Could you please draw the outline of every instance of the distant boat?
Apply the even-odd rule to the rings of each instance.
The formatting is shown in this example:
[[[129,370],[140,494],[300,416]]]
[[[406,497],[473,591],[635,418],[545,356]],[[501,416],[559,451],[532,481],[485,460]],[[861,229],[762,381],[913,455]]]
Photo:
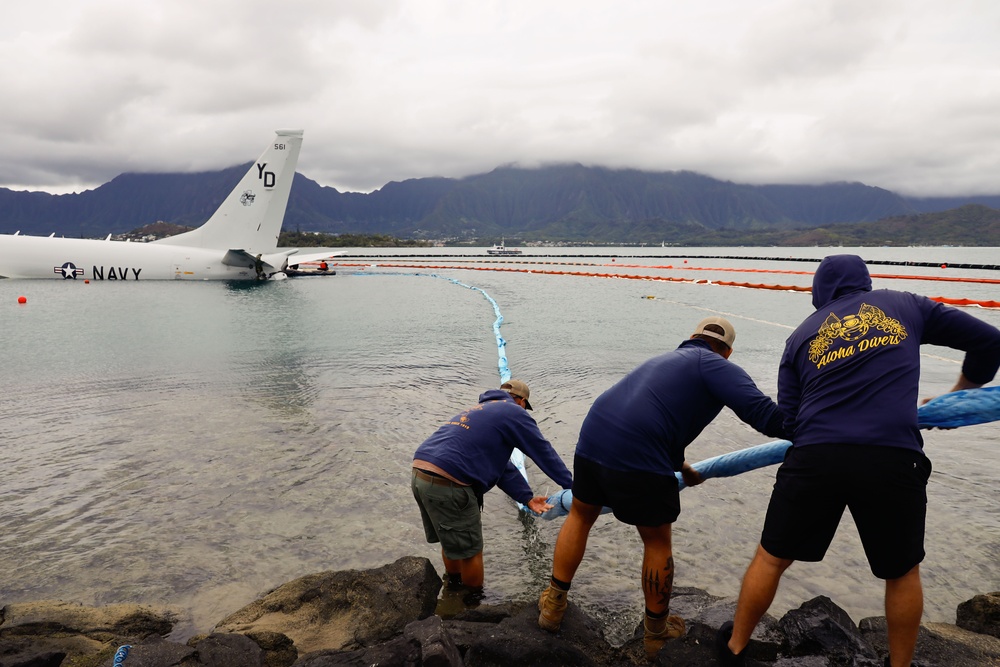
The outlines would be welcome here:
[[[502,237],[501,243],[487,250],[488,255],[518,255],[522,254],[522,250],[515,248],[507,248],[505,245],[505,241]]]

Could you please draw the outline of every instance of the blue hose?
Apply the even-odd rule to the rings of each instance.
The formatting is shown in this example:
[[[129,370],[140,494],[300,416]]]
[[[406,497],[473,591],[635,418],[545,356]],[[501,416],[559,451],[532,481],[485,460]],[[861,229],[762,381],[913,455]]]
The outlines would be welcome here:
[[[132,645],[121,645],[117,650],[114,656],[113,661],[113,666],[123,665],[128,655]]]
[[[987,423],[1000,420],[1000,385],[975,389],[962,390],[938,396],[917,409],[918,421],[921,428],[950,428]]]

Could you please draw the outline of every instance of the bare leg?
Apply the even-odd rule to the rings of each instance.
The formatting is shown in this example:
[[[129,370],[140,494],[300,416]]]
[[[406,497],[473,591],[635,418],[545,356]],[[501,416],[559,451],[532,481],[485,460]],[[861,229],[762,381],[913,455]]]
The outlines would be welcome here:
[[[674,576],[674,564],[672,556],[671,523],[656,527],[636,526],[644,544],[644,555],[642,569],[642,585],[646,608],[655,615],[668,611]]]
[[[600,515],[602,507],[585,503],[574,498],[568,515],[558,535],[554,552],[552,577],[564,582],[571,582],[583,558],[591,528]]]
[[[442,548],[442,558],[447,575],[461,575],[460,561],[449,559],[444,553]]]
[[[908,667],[911,663],[915,648],[923,606],[922,587],[918,565],[898,579],[886,580],[885,606],[888,629],[888,640],[891,664],[895,667]]]
[[[447,558],[442,551],[442,556],[446,572],[450,574],[461,573],[462,584],[468,588],[474,589],[483,587],[484,577],[483,552],[482,551],[471,557],[465,559],[455,560]]]
[[[735,654],[741,653],[747,645],[757,624],[767,611],[774,599],[782,574],[794,561],[775,557],[766,551],[762,546],[758,546],[756,553],[744,576],[735,614],[732,636],[728,644],[730,650]]]

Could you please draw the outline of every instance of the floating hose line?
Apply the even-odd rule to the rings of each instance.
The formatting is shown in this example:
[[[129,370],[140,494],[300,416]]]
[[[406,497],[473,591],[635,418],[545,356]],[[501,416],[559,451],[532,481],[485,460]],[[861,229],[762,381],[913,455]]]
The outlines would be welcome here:
[[[501,336],[500,328],[503,323],[503,318],[498,304],[488,293],[480,288],[464,283],[454,278],[437,274],[417,273],[385,272],[371,273],[362,271],[352,274],[356,276],[388,276],[393,275],[417,277],[427,277],[445,280],[461,287],[480,292],[492,305],[495,317],[492,327],[495,336],[498,352],[498,372],[502,383],[510,380],[511,376],[506,355],[506,340]]]

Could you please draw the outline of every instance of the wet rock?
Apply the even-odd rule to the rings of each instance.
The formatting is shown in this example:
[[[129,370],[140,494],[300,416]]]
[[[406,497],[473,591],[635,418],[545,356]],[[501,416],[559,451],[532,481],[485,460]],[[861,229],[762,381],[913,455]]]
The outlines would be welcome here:
[[[684,589],[684,594],[671,601],[671,613],[680,614],[687,622],[687,638],[703,646],[714,647],[715,636],[721,625],[734,619],[736,603],[735,599],[724,599],[713,596],[699,589]],[[778,619],[766,613],[755,629],[751,637],[751,642],[745,650],[745,655],[759,661],[776,661],[785,645],[785,634],[779,629]],[[672,651],[681,649],[669,641],[664,650],[673,662],[663,664],[684,664],[682,655],[673,655]]]
[[[537,628],[537,604],[511,601],[466,609],[445,620],[433,614],[441,581],[429,559],[404,558],[388,565],[365,571],[326,572],[291,581],[222,621],[212,633],[191,638],[186,645],[166,640],[175,614],[129,604],[94,608],[60,602],[9,605],[0,610],[0,667],[108,667],[119,644],[132,645],[124,667],[369,667],[376,664],[409,667],[485,667],[527,664],[592,667],[623,667],[648,664],[643,650],[641,624],[624,646],[609,645],[599,624],[571,601],[560,630],[553,634]],[[748,664],[767,667],[880,667],[887,652],[885,618],[865,618],[858,626],[828,598],[818,596],[778,620],[765,616],[747,650]],[[653,664],[662,666],[717,667],[714,645],[718,627],[733,616],[734,600],[718,598],[698,589],[677,589],[670,611],[683,617],[689,630],[684,637],[666,642]],[[947,624],[921,625],[914,664],[929,666],[969,667],[1000,666],[1000,638]],[[965,603],[962,622],[988,630],[996,593]]]
[[[859,629],[847,613],[825,596],[820,596],[805,603],[797,609],[788,612],[779,622],[779,628],[785,634],[787,651],[793,656],[824,655],[831,659],[831,664],[859,666],[870,664],[877,665],[878,656],[862,635]]]
[[[570,602],[559,631],[553,634],[539,628],[537,604],[527,604],[496,624],[464,624],[463,640],[455,640],[463,649],[466,667],[497,667],[510,665],[567,666],[590,666],[612,664],[616,652],[605,640],[599,624]]]
[[[409,640],[413,640],[419,642],[421,650],[421,664],[425,667],[463,667],[463,659],[450,635],[442,626],[442,620],[438,617],[434,616],[423,620],[411,623],[404,628],[404,637]]]
[[[124,663],[128,667],[176,667],[182,665],[197,665],[195,654],[195,649],[187,645],[154,637],[130,645],[129,653]],[[100,665],[111,665],[113,661],[109,658]]]
[[[363,571],[353,570],[313,574],[289,582],[226,618],[216,626],[215,631],[248,634],[261,631],[280,633],[291,639],[300,655],[323,650],[361,649],[386,641],[401,633],[407,624],[433,614],[442,580],[426,558],[405,557],[383,567]]]
[[[400,636],[382,644],[368,648],[349,651],[328,650],[315,652],[307,655],[297,661],[294,667],[371,667],[377,665],[383,665],[397,667],[421,667],[420,647],[417,641]]]
[[[54,634],[59,633],[84,635],[96,640],[105,640],[114,637],[143,637],[169,634],[177,615],[172,612],[141,605],[127,604],[118,604],[101,607],[90,607],[78,604],[55,600],[4,605],[2,612],[3,622],[0,626],[0,637],[18,635]]]
[[[917,663],[930,666],[967,667],[1000,666],[1000,639],[968,631],[951,624],[929,623],[921,626],[918,633],[915,657]],[[869,643],[882,655],[888,654],[886,618],[882,617],[864,618],[859,625],[860,631]]]
[[[1000,638],[1000,592],[987,593],[989,594],[978,595],[969,600],[958,605],[956,626],[976,633],[989,635]]]
[[[264,667],[288,667],[296,661],[298,654],[292,640],[282,633],[267,631],[247,632],[248,637],[264,650]]]
[[[247,636],[238,634],[212,634],[197,643],[194,647],[199,664],[209,667],[264,667],[264,650]]]
[[[92,607],[56,600],[8,604],[0,610],[0,666],[61,664],[66,659],[81,667],[106,661],[108,665],[118,645],[170,633],[176,616],[173,611],[132,604],[120,604],[101,607]]]
[[[34,655],[23,660],[17,659],[13,662],[0,661],[4,667],[59,667],[67,654],[60,652],[48,652]]]

